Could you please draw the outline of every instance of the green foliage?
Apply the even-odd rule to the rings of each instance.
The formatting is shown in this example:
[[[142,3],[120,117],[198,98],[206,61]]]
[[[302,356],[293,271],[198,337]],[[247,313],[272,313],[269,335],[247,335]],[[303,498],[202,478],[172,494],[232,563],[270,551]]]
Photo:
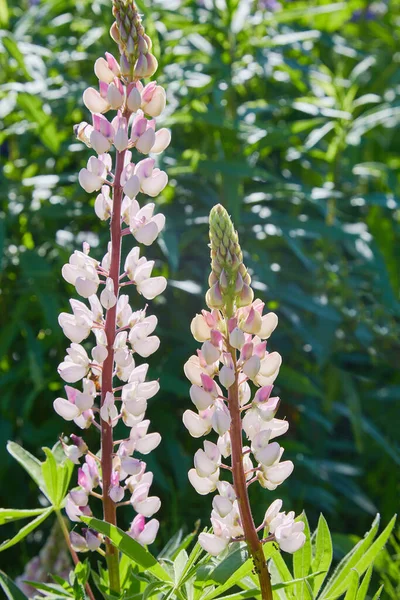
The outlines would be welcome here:
[[[157,558],[118,528],[97,519],[84,517],[83,521],[102,534],[107,535],[123,556],[120,565],[123,599],[140,600],[156,597],[160,600],[224,600],[257,599],[261,597],[258,587],[258,580],[253,571],[252,561],[248,557],[245,544],[234,544],[219,557],[214,558],[204,553],[197,542],[188,553],[188,546],[192,541],[192,536],[182,539],[179,534],[172,539],[167,549]],[[365,600],[369,598],[373,568],[380,556],[394,525],[394,518],[377,538],[379,517],[375,519],[372,527],[362,542],[358,543],[331,573],[332,546],[329,529],[322,515],[316,531],[311,535],[307,525],[305,530],[307,538],[305,546],[293,556],[292,572],[273,543],[265,544],[265,554],[272,577],[274,600],[333,600],[341,598],[345,600]],[[102,568],[98,574],[87,562],[77,565],[68,582],[56,577],[54,584],[29,582],[49,600],[57,598],[68,598],[72,600],[83,600],[85,583],[92,577],[102,597],[109,600],[114,598],[108,587],[108,573]],[[320,570],[314,570],[314,564],[321,566]],[[20,600],[12,595],[10,600]]]
[[[181,367],[194,348],[189,332],[190,319],[202,308],[209,265],[206,218],[212,205],[222,202],[234,219],[258,295],[279,315],[280,325],[270,344],[284,356],[284,367],[273,391],[284,398],[291,427],[285,452],[296,464],[294,475],[282,491],[290,508],[305,509],[313,526],[323,510],[334,531],[361,534],[378,508],[386,521],[397,510],[399,450],[398,444],[399,352],[399,143],[399,0],[392,0],[380,18],[351,20],[354,11],[367,9],[363,0],[329,3],[324,0],[283,2],[284,9],[275,13],[259,10],[256,0],[175,0],[139,0],[160,64],[158,80],[167,87],[169,112],[164,124],[172,129],[172,144],[159,165],[168,171],[171,182],[157,203],[167,217],[167,227],[153,255],[157,271],[170,279],[169,290],[155,308],[160,324],[161,348],[151,366],[153,376],[160,379],[161,392],[149,406],[149,417],[163,436],[163,451],[150,458],[157,492],[163,499],[161,537],[164,544],[183,523],[189,531],[198,518],[208,523],[209,505],[192,490],[186,478],[197,443],[184,433],[180,415],[188,406],[188,388]],[[93,215],[93,201],[77,185],[77,173],[88,159],[88,150],[73,140],[72,125],[89,117],[80,97],[86,85],[96,85],[92,62],[106,50],[113,50],[107,31],[111,22],[110,4],[101,0],[53,0],[9,2],[0,0],[0,121],[1,184],[0,237],[2,260],[0,307],[0,438],[17,440],[33,454],[71,428],[52,413],[52,400],[63,391],[56,369],[67,347],[57,322],[58,312],[67,309],[71,290],[59,274],[70,253],[87,238],[98,258],[102,256],[108,231]],[[38,506],[38,491],[28,477],[13,477],[13,463],[4,451],[0,462],[1,506]],[[16,576],[29,555],[35,555],[40,544],[29,535],[8,560]],[[324,570],[330,552],[326,533],[320,533],[321,558],[313,557],[312,571]],[[250,490],[260,518],[269,502],[262,490]],[[54,480],[51,459],[46,468],[49,490],[65,481],[61,470]],[[307,582],[315,595],[322,586],[322,574]],[[43,477],[34,458],[28,474]],[[5,523],[10,540],[16,530]],[[303,582],[294,589],[309,589]],[[275,567],[284,574],[283,563]]]
[[[20,542],[42,524],[49,516],[55,512],[59,514],[63,506],[70,482],[73,469],[73,464],[64,454],[58,442],[51,451],[49,448],[42,448],[47,458],[43,463],[38,460],[26,450],[14,442],[8,442],[7,449],[13,458],[25,469],[47,499],[50,505],[45,507],[31,510],[27,509],[0,509],[0,525],[32,517],[36,517],[28,523],[18,529],[16,535],[0,544],[0,552],[9,548]]]

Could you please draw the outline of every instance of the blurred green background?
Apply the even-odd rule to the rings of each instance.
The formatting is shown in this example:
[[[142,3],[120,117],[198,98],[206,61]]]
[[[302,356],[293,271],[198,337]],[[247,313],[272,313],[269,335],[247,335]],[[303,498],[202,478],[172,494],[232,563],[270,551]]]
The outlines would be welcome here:
[[[156,202],[167,218],[167,228],[149,253],[170,284],[164,296],[150,308],[158,315],[161,348],[151,360],[152,375],[160,379],[161,391],[150,404],[149,415],[164,441],[148,462],[155,473],[154,492],[162,497],[160,548],[181,525],[189,532],[198,518],[207,525],[211,499],[198,496],[186,480],[199,441],[189,437],[180,418],[191,403],[181,367],[196,347],[189,330],[190,320],[202,307],[209,269],[207,219],[211,206],[221,201],[234,218],[258,296],[279,315],[280,325],[268,345],[283,354],[284,364],[275,387],[282,400],[279,417],[288,417],[292,428],[284,441],[285,455],[296,463],[295,473],[279,490],[287,509],[306,510],[313,527],[322,510],[343,549],[349,534],[362,535],[378,510],[386,523],[398,507],[399,490],[400,308],[400,183],[400,1],[348,2],[251,0],[143,0],[139,3],[160,64],[157,80],[167,88],[168,106],[162,124],[172,129],[173,142],[160,161],[171,183]],[[39,456],[43,445],[52,445],[60,434],[74,431],[53,412],[52,401],[63,389],[56,370],[68,344],[57,323],[58,312],[69,309],[68,298],[75,293],[61,278],[60,271],[72,251],[88,240],[96,257],[104,255],[108,234],[107,227],[94,216],[93,201],[77,184],[77,174],[91,152],[73,137],[72,126],[89,116],[82,102],[82,91],[97,81],[93,72],[94,59],[115,48],[107,33],[112,20],[109,0],[0,1],[0,110],[1,200],[0,218],[1,274],[0,315],[0,506],[38,506],[37,490],[5,450],[6,439],[14,439]],[[44,542],[39,531],[0,557],[10,575],[16,575]],[[251,489],[259,518],[275,495]],[[97,433],[91,430],[86,436],[97,449]],[[133,241],[124,239],[125,252]]]

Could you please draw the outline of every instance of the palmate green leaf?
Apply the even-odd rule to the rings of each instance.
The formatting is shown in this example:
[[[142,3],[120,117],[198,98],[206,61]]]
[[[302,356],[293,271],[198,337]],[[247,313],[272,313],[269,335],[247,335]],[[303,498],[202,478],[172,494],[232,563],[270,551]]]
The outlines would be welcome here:
[[[347,590],[350,582],[350,576],[352,569],[355,569],[360,576],[372,565],[375,559],[386,543],[389,538],[394,526],[396,519],[395,515],[377,539],[373,542],[377,532],[379,524],[379,515],[377,515],[371,528],[364,539],[359,542],[355,547],[341,562],[338,566],[333,576],[329,581],[321,596],[320,600],[333,600],[337,598]]]
[[[170,582],[171,578],[162,566],[150,552],[135,540],[117,527],[95,518],[89,517],[81,517],[82,521],[97,531],[107,536],[116,547],[130,558],[143,569],[149,572],[158,579],[165,582]]]
[[[30,509],[16,509],[8,508],[10,509],[3,508],[5,509],[0,508],[0,526],[10,522],[26,518],[38,516],[42,514],[47,510],[46,508]]]
[[[1,543],[0,548],[0,552],[1,552],[13,546],[19,542],[38,527],[53,511],[53,507],[51,506],[26,525],[20,529],[18,533],[12,538]]]
[[[0,586],[4,593],[7,600],[28,600],[24,593],[20,590],[14,582],[2,571],[0,571]]]
[[[62,508],[63,502],[66,495],[74,466],[73,463],[64,456],[61,458],[59,455],[59,450],[60,444],[58,444],[51,450],[45,447],[43,450],[46,456],[46,461],[42,465],[42,472],[46,488],[47,496],[56,509]]]
[[[312,541],[314,542],[314,556],[311,565],[311,572],[315,574],[318,570],[323,572],[319,575],[315,576],[312,584],[314,596],[316,596],[320,589],[329,571],[332,561],[333,551],[331,535],[328,525],[323,515],[321,514],[319,519],[318,526]]]

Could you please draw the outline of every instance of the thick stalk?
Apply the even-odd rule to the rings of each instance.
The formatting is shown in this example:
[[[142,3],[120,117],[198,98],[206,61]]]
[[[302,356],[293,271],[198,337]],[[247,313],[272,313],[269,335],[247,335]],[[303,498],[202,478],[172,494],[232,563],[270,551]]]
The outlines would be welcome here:
[[[66,525],[63,517],[60,511],[56,510],[57,519],[63,534],[70,553],[75,566],[80,562],[79,558],[72,546],[69,535],[69,531]],[[86,592],[91,600],[96,600],[90,586],[89,583],[86,583],[85,588]]]
[[[228,345],[228,349],[232,356],[236,375],[234,384],[229,388],[228,395],[228,403],[231,419],[230,435],[231,439],[231,462],[234,488],[238,502],[240,516],[246,542],[254,563],[254,567],[259,579],[260,585],[261,596],[263,600],[273,600],[270,576],[264,555],[262,544],[258,537],[251,510],[245,476],[243,462],[242,427],[240,408],[237,370],[236,361],[236,351]]]
[[[121,253],[121,217],[122,187],[120,183],[121,175],[124,165],[125,151],[116,153],[116,163],[113,193],[113,207],[110,226],[111,236],[111,259],[109,277],[114,281],[114,292],[118,297]],[[111,481],[113,453],[113,431],[111,425],[101,419],[101,461],[103,488],[103,518],[107,522],[116,526],[116,505],[109,496]],[[108,354],[103,366],[102,379],[101,404],[103,404],[107,393],[113,391],[114,345],[116,333],[116,305],[107,311],[105,326],[105,332],[107,339],[107,346]],[[118,549],[106,540],[106,558],[109,575],[110,588],[113,592],[120,593],[119,563]],[[125,114],[127,121],[130,114]]]

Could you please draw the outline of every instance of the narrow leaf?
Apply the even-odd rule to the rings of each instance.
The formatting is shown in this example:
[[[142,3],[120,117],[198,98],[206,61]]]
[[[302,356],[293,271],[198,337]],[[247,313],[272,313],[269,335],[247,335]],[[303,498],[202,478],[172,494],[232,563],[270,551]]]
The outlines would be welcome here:
[[[3,590],[6,596],[7,600],[28,600],[26,596],[6,574],[2,571],[0,571],[0,586]]]
[[[315,576],[313,583],[313,592],[316,597],[322,585],[331,566],[333,553],[332,541],[330,531],[327,523],[323,515],[321,513],[319,520],[315,538],[315,552],[311,567],[311,571],[314,573],[318,571],[322,571],[321,575]]]
[[[42,473],[41,469],[41,465],[40,461],[21,446],[15,442],[9,441],[7,444],[7,450],[12,457],[23,467],[44,493],[44,482]]]
[[[41,514],[22,528],[19,531],[12,539],[6,540],[0,545],[0,552],[9,548],[19,542],[23,539],[30,533],[38,527],[53,511],[53,507],[49,507]]]
[[[356,600],[359,581],[359,576],[357,572],[353,569],[350,574],[348,578],[348,581],[349,585],[344,600]]]
[[[14,521],[21,519],[38,516],[46,511],[46,508],[30,509],[13,509],[11,508],[7,509],[3,508],[5,509],[0,509],[0,525],[2,525]]]
[[[373,566],[371,565],[368,569],[364,577],[361,585],[358,591],[357,595],[356,600],[365,600],[368,590],[373,570]]]
[[[82,517],[82,520],[92,528],[108,537],[111,541],[121,552],[125,554],[141,567],[151,573],[157,578],[162,581],[171,581],[171,578],[154,556],[146,549],[119,528],[110,524],[95,518],[87,517]]]
[[[293,558],[293,573],[295,579],[299,579],[302,581],[296,585],[296,597],[303,600],[312,600],[312,596],[309,592],[304,579],[309,574],[312,560],[312,550],[311,545],[309,523],[304,513],[301,517],[301,519],[305,524],[305,528],[304,532],[306,536],[306,541],[304,545],[301,549],[294,553]]]

